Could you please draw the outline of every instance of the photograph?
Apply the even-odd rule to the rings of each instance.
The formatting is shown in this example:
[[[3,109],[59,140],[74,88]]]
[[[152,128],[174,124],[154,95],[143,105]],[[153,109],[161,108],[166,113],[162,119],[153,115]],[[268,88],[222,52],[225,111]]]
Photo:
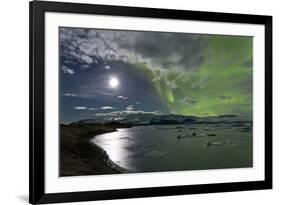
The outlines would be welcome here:
[[[42,1],[31,1],[29,5],[29,181],[29,203],[36,204],[169,196],[255,190],[272,189],[273,180],[272,163],[272,16],[245,12],[233,13],[222,10],[218,12],[210,10],[186,10],[128,6]]]
[[[227,35],[220,35],[204,33],[167,32],[136,30],[117,30],[104,28],[58,27],[59,61],[58,67],[59,77],[59,141],[59,177],[91,175],[122,174],[197,170],[253,168],[253,36]]]

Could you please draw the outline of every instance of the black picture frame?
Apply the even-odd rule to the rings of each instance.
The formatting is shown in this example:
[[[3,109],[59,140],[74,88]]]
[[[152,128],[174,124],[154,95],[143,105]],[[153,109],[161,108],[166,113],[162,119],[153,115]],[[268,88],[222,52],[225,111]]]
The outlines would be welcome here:
[[[238,14],[207,12],[176,10],[112,6],[56,2],[34,1],[30,3],[29,11],[30,13],[30,23],[29,39],[30,45],[30,107],[30,120],[30,137],[29,150],[30,154],[29,177],[29,203],[34,204],[98,200],[131,198],[176,195],[206,193],[268,189],[272,189],[272,17],[259,15]],[[66,193],[54,193],[50,194],[45,192],[45,148],[44,144],[45,102],[44,49],[45,29],[44,14],[48,12],[74,13],[85,14],[98,14],[116,16],[147,17],[154,18],[192,20],[203,21],[254,24],[265,25],[265,134],[265,180],[261,181],[255,181],[228,183],[192,185],[174,186],[146,188],[124,189],[118,190],[96,191],[86,191]]]

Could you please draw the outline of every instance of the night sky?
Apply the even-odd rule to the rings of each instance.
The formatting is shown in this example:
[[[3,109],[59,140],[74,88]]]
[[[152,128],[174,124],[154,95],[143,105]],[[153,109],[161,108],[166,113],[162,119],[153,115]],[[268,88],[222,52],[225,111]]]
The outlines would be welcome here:
[[[119,112],[154,112],[160,114],[174,113],[183,115],[212,116],[227,114],[234,114],[252,116],[252,72],[253,42],[251,37],[212,35],[205,35],[181,33],[148,32],[136,31],[107,30],[72,28],[60,27],[59,31],[60,61],[60,121],[66,123],[83,119],[91,118],[102,113]]]

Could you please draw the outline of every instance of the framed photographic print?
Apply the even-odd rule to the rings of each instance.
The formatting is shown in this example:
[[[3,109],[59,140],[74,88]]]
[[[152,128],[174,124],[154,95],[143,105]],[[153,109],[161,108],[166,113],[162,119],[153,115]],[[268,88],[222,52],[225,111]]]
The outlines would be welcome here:
[[[30,5],[30,203],[34,204],[143,197],[265,189],[272,189],[272,16],[191,11],[160,9],[33,1]]]

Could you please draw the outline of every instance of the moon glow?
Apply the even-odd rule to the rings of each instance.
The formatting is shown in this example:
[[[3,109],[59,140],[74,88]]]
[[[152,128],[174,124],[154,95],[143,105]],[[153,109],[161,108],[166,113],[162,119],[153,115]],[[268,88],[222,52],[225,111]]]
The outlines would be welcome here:
[[[119,84],[119,80],[115,77],[111,77],[109,81],[109,86],[112,88],[117,88]]]

